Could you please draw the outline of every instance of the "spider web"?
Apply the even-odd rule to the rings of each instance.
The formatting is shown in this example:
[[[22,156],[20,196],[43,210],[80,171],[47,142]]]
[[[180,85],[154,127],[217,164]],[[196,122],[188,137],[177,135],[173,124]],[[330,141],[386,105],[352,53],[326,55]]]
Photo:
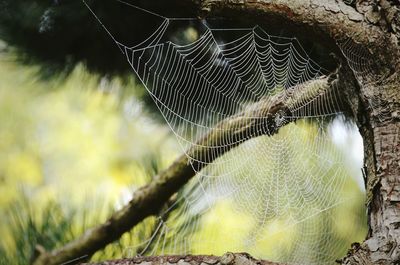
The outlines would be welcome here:
[[[187,152],[220,122],[240,113],[253,104],[282,93],[290,97],[295,86],[330,74],[309,57],[297,39],[270,35],[258,26],[247,28],[212,28],[205,24],[206,29],[197,40],[185,45],[163,40],[169,25],[180,18],[167,18],[146,10],[138,9],[160,17],[163,23],[145,40],[136,46],[127,46],[120,42],[104,27],[119,47],[139,79],[143,84],[187,155],[197,174],[158,217],[152,236],[147,240],[127,249],[127,256],[134,254],[158,255],[163,254],[222,254],[228,251],[248,252],[256,257],[296,264],[331,264],[343,255],[354,234],[336,235],[335,227],[342,225],[337,208],[358,199],[346,188],[351,181],[344,166],[343,155],[333,146],[329,130],[329,117],[340,115],[339,87],[333,85],[330,97],[317,97],[313,100],[289,106],[290,115],[276,115],[276,123],[283,126],[277,135],[254,137],[248,134],[245,139],[227,138],[217,145],[202,142],[202,148],[223,148],[230,151],[221,156],[208,152],[211,157],[201,157]],[[220,36],[227,33],[231,36],[229,40]],[[248,116],[249,123],[258,116]],[[302,118],[297,124],[287,122]],[[356,223],[345,224],[353,229]],[[363,217],[355,216],[353,220],[358,221]]]

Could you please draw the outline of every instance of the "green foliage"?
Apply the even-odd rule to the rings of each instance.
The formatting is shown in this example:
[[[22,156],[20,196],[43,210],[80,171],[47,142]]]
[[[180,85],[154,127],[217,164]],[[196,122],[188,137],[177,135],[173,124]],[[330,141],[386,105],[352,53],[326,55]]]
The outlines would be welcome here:
[[[11,265],[29,264],[32,259],[38,254],[38,249],[51,250],[60,247],[82,235],[88,229],[105,221],[105,217],[113,211],[111,207],[102,206],[99,198],[93,203],[83,202],[81,208],[71,209],[67,206],[55,201],[50,201],[40,207],[36,207],[30,202],[28,197],[24,197],[19,200],[11,204],[8,209],[2,211],[5,215],[3,226],[6,226],[13,238],[7,238],[4,234],[0,246],[0,264]],[[131,231],[125,234],[117,241],[96,253],[90,260],[96,261],[119,258],[125,256],[131,256],[136,254],[136,249],[129,246],[137,246],[149,239],[154,231],[152,229],[157,223],[156,218],[152,217],[146,220]]]
[[[36,246],[41,246],[47,249],[52,249],[65,243],[71,240],[76,236],[73,227],[74,214],[70,213],[66,214],[61,205],[54,202],[50,202],[39,211],[33,210],[29,202],[29,198],[22,198],[21,200],[12,204],[4,213],[9,217],[4,220],[9,232],[12,236],[12,240],[2,240],[0,246],[0,264],[16,265],[21,264],[29,264],[29,262],[34,256]]]

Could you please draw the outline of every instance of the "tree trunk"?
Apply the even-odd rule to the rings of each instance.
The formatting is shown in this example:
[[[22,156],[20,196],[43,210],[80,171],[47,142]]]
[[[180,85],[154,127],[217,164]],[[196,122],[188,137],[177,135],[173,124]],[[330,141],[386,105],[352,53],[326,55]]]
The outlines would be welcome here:
[[[365,158],[364,170],[366,177],[368,216],[370,230],[367,238],[362,244],[354,244],[347,256],[342,259],[342,264],[400,264],[400,258],[400,46],[400,5],[398,1],[381,0],[376,2],[371,0],[344,1],[339,0],[183,0],[179,2],[166,0],[160,4],[172,3],[168,8],[174,8],[178,5],[194,9],[203,17],[221,16],[226,17],[246,17],[261,25],[266,24],[272,28],[284,27],[299,34],[305,34],[337,55],[351,68],[353,72],[338,74],[347,83],[352,83],[356,79],[358,84],[351,89],[343,91],[349,102],[364,140]],[[89,255],[121,235],[146,217],[155,213],[194,173],[188,165],[187,157],[182,156],[170,169],[163,173],[150,185],[139,190],[129,204],[122,211],[118,212],[105,224],[88,232],[84,237],[59,250],[41,254],[34,264],[54,264],[61,263],[83,254]],[[59,258],[73,249],[76,253]],[[106,264],[138,264],[132,260],[132,263],[103,263]],[[357,58],[367,58],[362,64]],[[167,263],[162,258],[157,263]],[[155,207],[145,208],[153,203]],[[116,226],[115,219],[120,221]],[[255,126],[261,125],[256,122]]]
[[[400,90],[400,73],[398,70],[383,81],[380,85],[372,84],[361,85],[360,93],[365,101],[371,100],[371,95],[374,97],[372,100],[378,100],[379,104],[374,106],[366,105],[366,117],[361,116],[365,122],[359,124],[364,139],[365,157],[365,164],[364,168],[367,176],[367,197],[369,232],[366,240],[361,244],[356,244],[346,257],[342,261],[343,264],[399,264],[400,260],[400,121],[400,98],[399,94]]]

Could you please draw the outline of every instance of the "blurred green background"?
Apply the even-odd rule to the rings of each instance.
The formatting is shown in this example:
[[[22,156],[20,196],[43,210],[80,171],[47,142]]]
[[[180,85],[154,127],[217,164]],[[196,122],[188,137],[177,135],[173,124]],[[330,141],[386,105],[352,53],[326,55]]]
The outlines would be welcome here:
[[[136,84],[131,83],[129,93],[122,88],[122,81],[117,78],[111,79],[88,73],[83,65],[79,64],[68,77],[53,78],[45,81],[38,77],[38,68],[18,63],[13,52],[3,50],[0,54],[0,177],[0,229],[2,254],[9,256],[10,260],[17,259],[15,242],[21,240],[27,249],[22,258],[30,257],[30,249],[38,239],[44,245],[52,244],[48,240],[60,240],[47,233],[57,232],[48,229],[68,228],[56,225],[60,218],[75,218],[67,226],[72,231],[60,231],[56,233],[67,233],[69,239],[89,226],[102,221],[109,212],[123,203],[126,195],[150,180],[160,167],[164,168],[173,161],[179,152],[177,145],[166,126],[151,118],[142,107],[137,95],[143,92],[143,88],[135,89]],[[54,218],[54,227],[43,227],[41,231],[35,231],[36,220],[41,224],[47,218]],[[49,211],[48,207],[56,207],[60,212]],[[83,213],[88,214],[85,218],[75,216]],[[11,227],[30,231],[14,231]],[[28,217],[33,219],[31,224],[26,223]],[[19,244],[17,251],[24,251]],[[50,216],[41,216],[46,211]],[[16,264],[25,264],[16,260]]]
[[[110,213],[128,201],[135,189],[149,182],[158,171],[166,168],[182,151],[170,129],[157,113],[144,89],[135,78],[124,59],[88,13],[78,1],[0,1],[0,83],[0,264],[28,264],[34,253],[35,246],[40,245],[49,250],[60,246],[82,234],[86,229],[105,220]],[[100,260],[133,256],[137,254],[159,254],[176,242],[181,246],[177,250],[220,255],[227,251],[246,251],[258,257],[266,257],[277,260],[307,263],[334,263],[334,259],[344,255],[352,242],[362,241],[367,231],[364,202],[364,193],[360,168],[362,164],[362,140],[354,125],[340,116],[321,125],[316,121],[294,123],[274,137],[273,141],[285,141],[288,149],[302,150],[308,164],[299,156],[285,157],[287,172],[280,173],[284,177],[301,165],[310,169],[310,179],[318,179],[322,173],[312,168],[321,168],[327,160],[339,161],[326,170],[325,180],[315,182],[326,195],[319,193],[320,198],[328,198],[335,207],[326,211],[315,210],[330,204],[323,200],[315,200],[314,209],[292,209],[289,213],[302,212],[311,216],[309,221],[297,223],[287,220],[290,214],[278,216],[265,224],[258,224],[253,212],[242,207],[242,202],[261,208],[265,206],[259,201],[264,195],[255,190],[252,197],[241,194],[234,198],[213,201],[209,211],[186,211],[198,180],[194,180],[178,194],[173,208],[166,214],[150,218],[123,236],[121,240],[96,253],[92,260]],[[270,176],[259,176],[257,170],[248,168],[246,174],[257,186],[268,185]],[[252,144],[269,146],[268,139],[261,137],[227,155],[238,155],[247,150],[251,153]],[[330,181],[338,171],[342,176],[341,190],[329,191]],[[171,35],[179,39],[189,39],[194,30],[185,31],[177,27]],[[324,136],[324,150],[307,149],[316,137]],[[273,163],[266,165],[264,160],[258,159],[255,153],[251,159],[257,168],[274,168]],[[132,39],[140,41],[150,29],[142,27]],[[294,197],[288,193],[280,198],[282,202]],[[241,176],[233,174],[232,184],[240,181]],[[170,231],[161,233],[158,227],[170,227]],[[248,241],[256,234],[260,235],[256,243]],[[318,47],[305,46],[307,50],[318,51]],[[186,247],[186,238],[191,239],[190,246]],[[112,12],[116,14],[121,10],[117,8]],[[255,188],[250,184],[247,189]]]

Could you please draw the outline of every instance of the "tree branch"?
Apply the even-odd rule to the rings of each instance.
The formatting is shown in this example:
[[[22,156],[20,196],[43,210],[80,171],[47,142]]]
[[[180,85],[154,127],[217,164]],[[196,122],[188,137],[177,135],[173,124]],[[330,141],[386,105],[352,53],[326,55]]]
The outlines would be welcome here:
[[[282,125],[279,119],[281,115],[290,116],[290,111],[298,105],[306,106],[318,97],[328,100],[332,91],[331,87],[338,82],[337,75],[333,74],[303,83],[294,87],[289,95],[286,90],[272,97],[266,98],[250,106],[241,113],[222,121],[190,149],[182,155],[167,169],[154,178],[152,182],[136,191],[131,201],[120,210],[115,212],[105,223],[89,230],[81,237],[59,249],[48,253],[43,253],[34,261],[33,265],[50,265],[61,264],[81,257],[88,258],[98,250],[103,248],[108,244],[116,240],[124,233],[128,231],[147,217],[156,214],[167,201],[174,194],[200,170],[206,165],[246,140],[262,135],[274,135]],[[225,139],[235,139],[234,144],[224,145]]]
[[[98,263],[89,263],[85,265],[153,265],[166,264],[173,265],[177,264],[182,265],[285,265],[285,263],[279,263],[268,261],[255,259],[247,253],[233,253],[229,252],[220,257],[219,256],[207,255],[175,255],[165,256],[143,257],[138,257],[127,259],[114,260],[110,261],[106,261]]]

